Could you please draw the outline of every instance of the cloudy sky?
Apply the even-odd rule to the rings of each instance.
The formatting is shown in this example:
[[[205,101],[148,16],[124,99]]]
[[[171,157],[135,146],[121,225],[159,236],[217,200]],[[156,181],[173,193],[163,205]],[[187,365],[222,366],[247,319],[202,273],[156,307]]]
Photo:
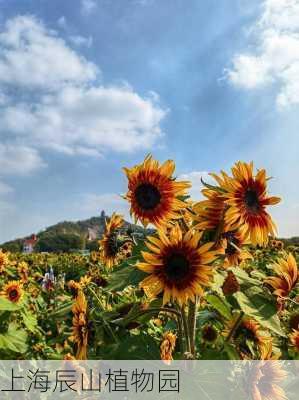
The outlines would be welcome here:
[[[127,213],[127,206],[120,196],[126,190],[126,181],[120,167],[139,163],[149,151],[161,161],[170,158],[176,159],[177,175],[193,180],[193,197],[200,197],[200,177],[210,171],[228,170],[236,160],[254,161],[257,168],[265,167],[272,178],[270,192],[283,198],[281,205],[274,207],[273,214],[278,223],[280,235],[291,236],[299,233],[299,128],[299,0],[207,0],[76,0],[72,1],[50,0],[0,0],[0,242],[36,232],[55,222],[68,219],[76,220],[98,214],[102,209]]]

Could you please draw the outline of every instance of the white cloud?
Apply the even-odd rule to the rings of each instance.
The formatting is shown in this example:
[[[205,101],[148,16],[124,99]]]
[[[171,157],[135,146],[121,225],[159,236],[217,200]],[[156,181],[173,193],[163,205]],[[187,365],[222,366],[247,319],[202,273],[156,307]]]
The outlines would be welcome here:
[[[232,68],[226,72],[229,80],[237,86],[247,89],[254,89],[268,85],[272,83],[277,85],[278,90],[276,101],[278,106],[283,107],[299,103],[299,0],[264,0],[262,8],[262,15],[255,25],[253,31],[255,35],[256,45],[254,49],[235,55],[232,62]]]
[[[68,46],[65,41],[57,36],[56,32],[48,29],[41,22],[32,16],[19,16],[9,20],[5,24],[4,30],[0,35],[0,83],[17,87],[38,88],[51,90],[60,88],[66,84],[83,84],[96,78],[99,71],[98,67],[93,63],[87,61],[84,57],[80,56]]]
[[[45,164],[38,153],[35,149],[29,147],[10,144],[0,144],[0,175],[25,175],[29,174],[34,171],[39,169],[45,167]]]
[[[113,150],[123,152],[128,152],[143,148],[151,147],[161,135],[160,123],[166,112],[158,107],[151,98],[142,98],[129,87],[104,87],[100,86],[91,88],[81,87],[70,87],[64,88],[58,93],[51,95],[44,96],[39,104],[27,104],[21,103],[3,108],[0,112],[2,130],[22,139],[34,146],[45,147],[71,154],[99,152],[106,150]]]
[[[88,16],[89,15],[97,8],[97,2],[94,0],[81,0],[81,11],[84,16]]]
[[[193,171],[188,173],[182,174],[178,176],[178,180],[186,180],[191,182],[192,186],[189,192],[190,195],[193,200],[202,200],[203,196],[202,197],[201,191],[204,187],[201,181],[201,178],[204,182],[213,184],[215,183],[207,171]]]
[[[0,34],[0,94],[4,91],[1,87],[22,88],[22,96],[9,99],[2,94],[0,108],[0,135],[14,142],[38,149],[46,148],[65,153],[97,156],[106,151],[130,152],[139,149],[150,149],[162,135],[160,124],[168,111],[160,107],[158,94],[151,92],[145,97],[140,96],[128,85],[109,86],[99,85],[96,79],[99,68],[68,47],[65,41],[58,37],[57,33],[46,28],[42,23],[32,16],[20,16],[6,22],[4,31]]]
[[[74,35],[76,36],[71,36],[69,37],[70,41],[76,45],[77,46],[84,46],[88,47],[88,48],[92,46],[93,42],[93,38],[91,36],[87,37],[84,37],[80,35]]]

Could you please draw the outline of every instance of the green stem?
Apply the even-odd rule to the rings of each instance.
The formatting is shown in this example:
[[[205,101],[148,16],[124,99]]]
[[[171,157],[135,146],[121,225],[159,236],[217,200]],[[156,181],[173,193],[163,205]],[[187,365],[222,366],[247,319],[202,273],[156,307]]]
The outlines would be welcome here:
[[[106,328],[109,332],[113,338],[115,342],[115,343],[119,343],[119,341],[115,334],[114,334],[113,330],[108,322],[103,318],[102,317],[102,322],[103,322]],[[101,301],[97,294],[95,292],[91,287],[88,287],[88,289],[92,294],[95,298],[100,306],[103,312],[105,310],[104,306]]]
[[[181,307],[181,312],[183,324],[185,337],[186,349],[186,350],[189,354],[191,350],[190,344],[190,340],[189,331],[188,323],[186,315],[184,308],[184,306]]]
[[[179,350],[183,355],[185,351],[184,346],[183,330],[182,321],[182,317],[180,312],[180,316],[177,317],[178,334]]]
[[[195,346],[196,334],[196,317],[198,305],[198,296],[196,296],[195,301],[196,302],[190,302],[189,309],[188,321],[189,325],[190,345],[191,354],[193,355],[194,359],[195,359],[196,350]]]

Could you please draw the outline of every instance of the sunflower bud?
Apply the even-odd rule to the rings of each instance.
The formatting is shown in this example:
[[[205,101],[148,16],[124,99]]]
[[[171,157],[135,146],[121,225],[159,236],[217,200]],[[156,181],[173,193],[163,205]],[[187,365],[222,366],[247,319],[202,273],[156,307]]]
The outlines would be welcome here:
[[[240,286],[238,281],[237,281],[236,277],[232,271],[229,271],[227,276],[222,286],[222,290],[224,295],[227,296],[231,295],[239,291],[240,290]]]
[[[173,360],[172,354],[174,350],[176,342],[176,335],[171,332],[166,332],[163,336],[163,340],[160,346],[160,354],[161,360],[167,361],[168,362],[172,360]]]

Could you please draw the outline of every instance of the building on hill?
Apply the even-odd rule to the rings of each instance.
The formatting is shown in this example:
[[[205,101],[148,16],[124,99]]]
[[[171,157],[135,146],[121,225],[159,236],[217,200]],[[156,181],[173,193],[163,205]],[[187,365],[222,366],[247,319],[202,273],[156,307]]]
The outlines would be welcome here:
[[[34,249],[35,246],[37,242],[37,238],[35,234],[32,234],[30,238],[29,239],[25,239],[23,243],[23,253],[28,254],[33,253]]]
[[[88,235],[87,240],[89,241],[93,241],[98,239],[100,235],[98,229],[94,228],[88,228]]]

